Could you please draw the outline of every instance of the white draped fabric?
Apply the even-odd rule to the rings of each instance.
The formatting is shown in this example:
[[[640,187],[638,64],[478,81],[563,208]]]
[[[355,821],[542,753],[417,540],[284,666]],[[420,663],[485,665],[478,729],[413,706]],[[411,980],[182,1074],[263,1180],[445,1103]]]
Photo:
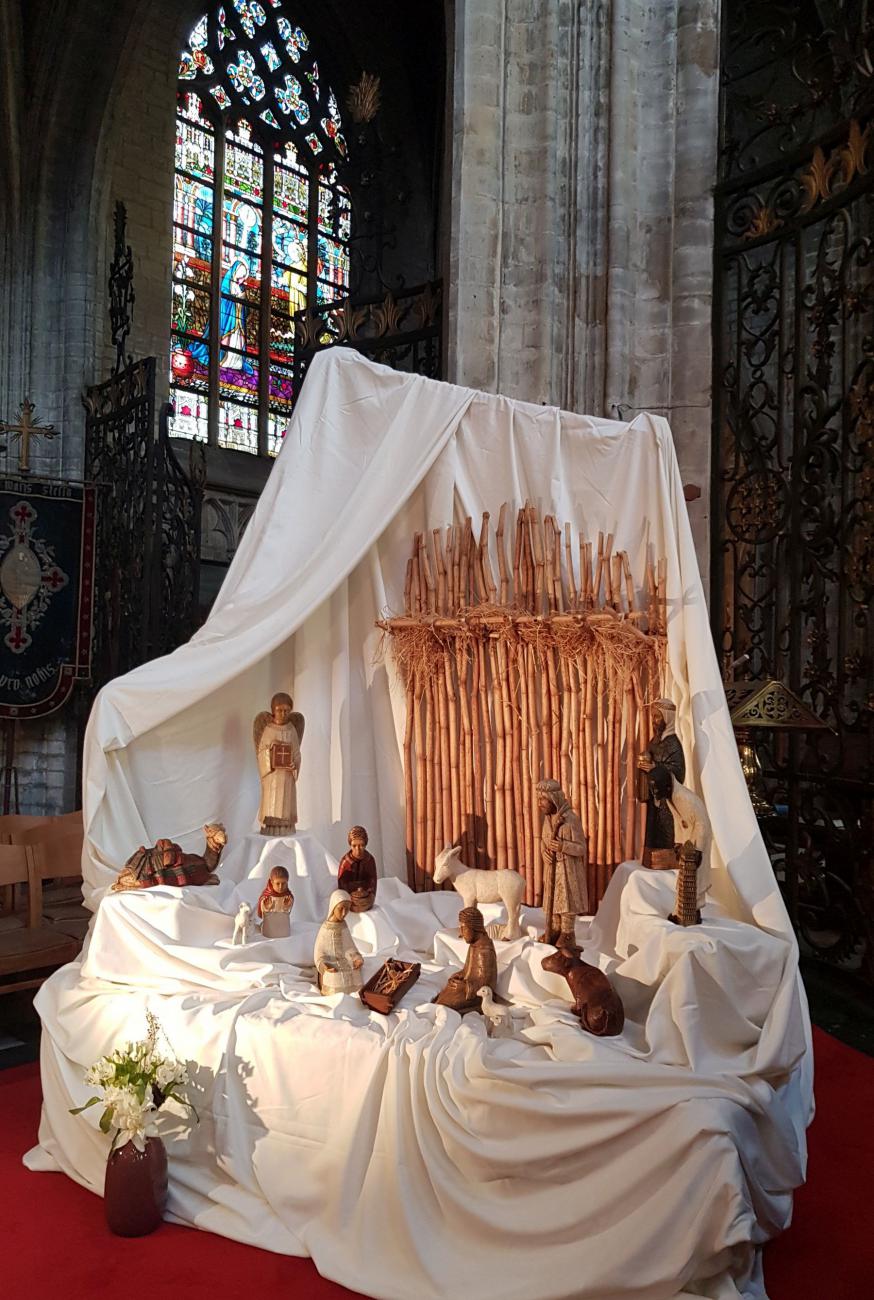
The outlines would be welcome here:
[[[792,1189],[803,1177],[810,1088],[807,1024],[792,935],[744,786],[714,653],[668,425],[647,414],[626,425],[535,407],[391,372],[336,348],[313,362],[286,442],[207,624],[185,647],[112,683],[98,697],[87,732],[84,776],[86,897],[93,908],[133,848],[164,835],[198,848],[206,821],[224,820],[229,837],[218,888],[108,897],[99,907],[82,963],[59,972],[42,990],[44,1109],[35,1167],[57,1167],[100,1191],[106,1144],[91,1116],[66,1113],[85,1098],[82,1068],[142,1027],[145,1005],[154,1008],[175,1045],[198,1064],[200,1127],[179,1126],[170,1143],[171,1211],[175,1218],[281,1252],[312,1255],[322,1273],[385,1300],[432,1300],[461,1291],[476,1300],[763,1296],[757,1247],[789,1220]],[[402,691],[381,650],[375,619],[400,606],[412,532],[529,499],[591,536],[611,532],[639,579],[647,552],[668,557],[670,687],[692,784],[706,800],[714,832],[712,897],[699,930],[669,928],[658,889],[629,866],[616,873],[586,949],[617,982],[629,1015],[621,1038],[594,1040],[572,1021],[567,988],[539,968],[543,949],[528,937],[500,948],[500,991],[529,1007],[531,1023],[518,1040],[486,1039],[482,1020],[429,1004],[450,965],[461,965],[454,895],[413,896],[397,879],[403,870]],[[321,998],[305,969],[349,825],[364,822],[382,875],[378,910],[350,921],[369,975],[389,951],[423,961],[423,976],[398,1013],[384,1020],[348,997]],[[252,837],[259,795],[251,721],[284,688],[307,718],[298,800],[301,834],[287,843]],[[275,861],[288,865],[296,898],[291,938],[234,949],[229,942],[238,901],[252,901]]]

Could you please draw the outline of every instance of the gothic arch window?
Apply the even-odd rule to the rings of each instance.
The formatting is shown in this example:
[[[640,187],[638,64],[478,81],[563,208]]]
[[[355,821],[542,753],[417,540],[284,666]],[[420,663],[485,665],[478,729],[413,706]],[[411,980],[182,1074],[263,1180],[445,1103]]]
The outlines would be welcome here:
[[[347,152],[336,94],[323,80],[310,39],[285,10],[284,0],[228,0],[198,21],[180,58],[176,130],[170,374],[173,434],[252,453],[277,454],[293,407],[294,312],[345,296],[349,280],[350,196],[336,174]]]

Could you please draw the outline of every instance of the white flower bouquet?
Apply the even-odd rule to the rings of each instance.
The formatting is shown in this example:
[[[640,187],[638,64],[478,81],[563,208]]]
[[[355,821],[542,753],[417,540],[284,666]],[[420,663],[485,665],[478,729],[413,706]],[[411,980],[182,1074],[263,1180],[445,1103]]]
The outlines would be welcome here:
[[[158,1110],[168,1098],[172,1098],[192,1112],[196,1120],[197,1112],[181,1090],[190,1082],[186,1068],[172,1053],[164,1054],[158,1049],[157,1042],[161,1029],[155,1016],[147,1010],[147,1038],[126,1045],[103,1057],[86,1071],[85,1082],[102,1090],[102,1097],[94,1096],[83,1106],[71,1109],[72,1114],[79,1114],[102,1101],[104,1108],[99,1125],[102,1132],[107,1134],[115,1127],[111,1150],[132,1141],[139,1152],[144,1150],[146,1138],[157,1135],[155,1120]]]

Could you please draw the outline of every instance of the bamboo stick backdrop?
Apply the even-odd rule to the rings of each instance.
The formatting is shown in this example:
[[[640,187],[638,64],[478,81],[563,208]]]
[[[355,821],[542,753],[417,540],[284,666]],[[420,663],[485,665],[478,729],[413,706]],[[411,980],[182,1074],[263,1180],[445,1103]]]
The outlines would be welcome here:
[[[643,813],[637,802],[637,755],[648,745],[651,729],[649,706],[659,697],[665,650],[665,561],[647,562],[638,594],[626,552],[614,553],[612,535],[574,541],[572,529],[526,504],[509,529],[506,503],[495,527],[496,575],[491,561],[490,514],[484,513],[477,538],[471,520],[414,536],[406,571],[404,615],[380,620],[406,684],[404,751],[407,880],[414,889],[432,889],[435,857],[447,844],[458,843],[468,866],[518,869],[526,879],[525,903],[538,906],[543,892],[536,782],[551,777],[559,781],[582,820],[588,842],[590,907],[600,899],[618,862],[642,855]]]

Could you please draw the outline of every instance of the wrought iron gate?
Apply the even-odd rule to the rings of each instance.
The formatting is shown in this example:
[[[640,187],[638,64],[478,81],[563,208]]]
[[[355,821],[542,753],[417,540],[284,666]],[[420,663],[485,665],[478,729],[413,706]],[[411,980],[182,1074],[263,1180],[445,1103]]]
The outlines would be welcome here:
[[[124,206],[118,203],[115,212],[115,254],[110,275],[110,323],[117,356],[113,375],[105,382],[87,389],[83,399],[86,412],[85,477],[98,487],[95,580],[93,683],[95,690],[116,675],[173,649],[196,629],[204,455],[202,443],[191,443],[189,474],[179,465],[168,439],[169,403],[156,412],[154,357],[136,361],[125,352],[134,300],[131,251],[126,242]]]
[[[874,26],[862,1],[761,4],[754,0],[728,0],[724,6],[720,180],[716,194],[716,262],[712,613],[715,636],[726,666],[746,654],[751,679],[779,678],[832,729],[793,737],[773,733],[763,756],[775,813],[762,824],[795,922],[814,950],[835,960],[855,959],[867,937],[866,961],[874,974],[874,900],[870,897],[874,747],[874,633],[870,606],[874,583]]]

